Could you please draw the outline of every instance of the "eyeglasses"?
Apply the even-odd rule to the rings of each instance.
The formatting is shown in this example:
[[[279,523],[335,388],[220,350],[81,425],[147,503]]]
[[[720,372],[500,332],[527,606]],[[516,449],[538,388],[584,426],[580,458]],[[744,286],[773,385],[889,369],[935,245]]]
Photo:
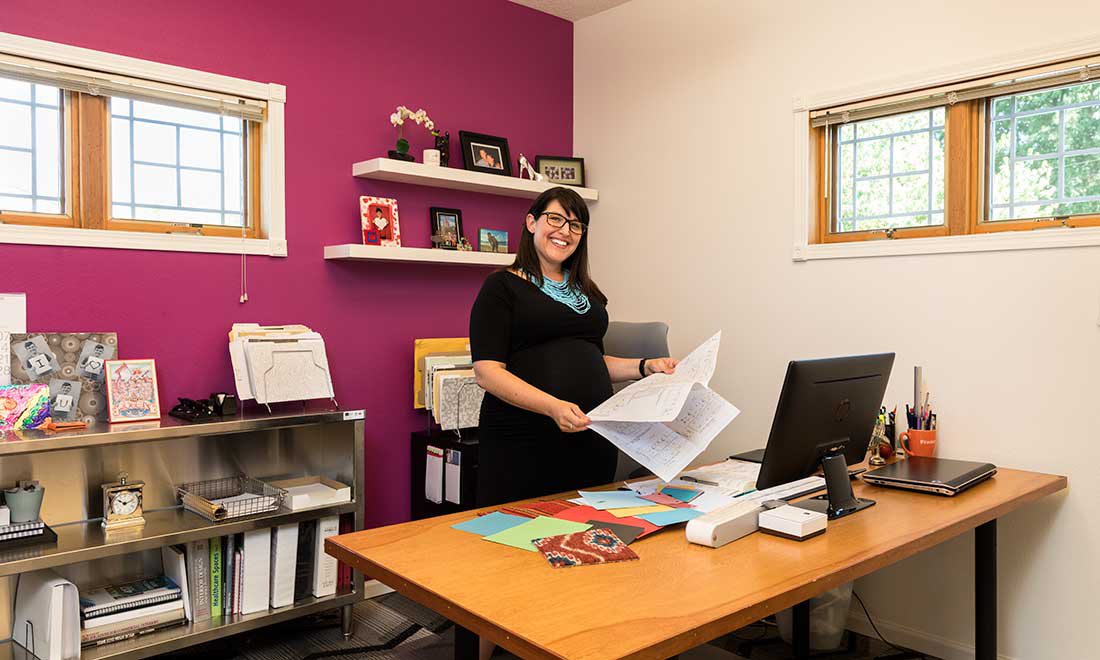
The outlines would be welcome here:
[[[554,228],[560,228],[567,224],[569,225],[570,232],[577,235],[583,234],[586,229],[586,225],[578,220],[570,220],[564,216],[553,212],[544,212],[542,215],[546,217],[547,223]]]

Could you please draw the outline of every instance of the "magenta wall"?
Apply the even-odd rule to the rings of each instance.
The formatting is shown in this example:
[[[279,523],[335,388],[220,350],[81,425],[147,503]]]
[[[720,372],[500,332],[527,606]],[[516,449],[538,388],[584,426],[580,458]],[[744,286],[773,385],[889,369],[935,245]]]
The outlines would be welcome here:
[[[170,0],[56,0],[5,0],[0,20],[1,31],[254,80],[286,84],[286,206],[289,258],[249,257],[248,265],[250,303],[239,305],[239,256],[0,245],[0,280],[5,290],[27,291],[30,330],[117,330],[122,356],[157,358],[162,405],[169,407],[178,395],[195,396],[233,388],[225,336],[232,322],[305,323],[325,335],[339,403],[346,407],[366,407],[367,525],[394,523],[408,517],[408,433],[425,425],[423,414],[411,409],[412,342],[418,336],[466,336],[469,307],[488,269],[427,265],[324,262],[322,254],[325,244],[360,242],[356,199],[364,193],[398,199],[403,244],[429,247],[429,206],[461,208],[467,237],[473,244],[479,227],[506,228],[514,240],[528,201],[352,178],[351,163],[385,154],[395,139],[387,118],[397,105],[426,108],[434,121],[453,135],[452,165],[459,165],[458,129],[509,137],[512,154],[572,154],[572,24],[503,0],[352,1]],[[418,128],[409,135],[414,155],[431,146],[429,134]]]

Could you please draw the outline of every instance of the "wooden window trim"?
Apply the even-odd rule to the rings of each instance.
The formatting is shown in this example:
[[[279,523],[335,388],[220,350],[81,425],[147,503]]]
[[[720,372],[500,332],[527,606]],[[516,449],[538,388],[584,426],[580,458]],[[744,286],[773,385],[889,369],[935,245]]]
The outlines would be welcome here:
[[[164,234],[179,234],[256,239],[265,238],[261,215],[261,127],[253,122],[245,122],[245,189],[242,213],[247,225],[244,232],[241,228],[112,218],[110,212],[110,176],[111,166],[109,98],[65,91],[62,101],[65,140],[62,155],[66,164],[64,182],[64,209],[62,214],[29,213],[6,211],[0,213],[0,222],[13,225],[93,229]]]
[[[892,231],[880,230],[838,233],[832,231],[832,201],[826,193],[836,174],[836,139],[828,140],[827,131],[839,131],[838,126],[811,128],[810,156],[811,186],[815,196],[815,220],[810,229],[809,244],[834,244],[866,241],[1015,232],[1066,227],[1100,227],[1100,214],[1015,220],[992,221],[987,216],[985,197],[989,187],[986,150],[988,99],[977,99],[948,106],[945,121],[945,215],[944,226],[899,228]],[[830,143],[833,153],[826,159],[826,150]],[[833,169],[827,177],[826,167]]]
[[[58,227],[71,228],[80,226],[79,210],[81,205],[80,201],[79,186],[75,185],[79,178],[77,153],[79,153],[79,111],[70,100],[72,93],[66,91],[62,93],[60,109],[63,125],[62,158],[66,166],[62,184],[63,188],[62,197],[63,206],[61,214],[32,213],[5,210],[0,212],[0,223],[14,225]]]

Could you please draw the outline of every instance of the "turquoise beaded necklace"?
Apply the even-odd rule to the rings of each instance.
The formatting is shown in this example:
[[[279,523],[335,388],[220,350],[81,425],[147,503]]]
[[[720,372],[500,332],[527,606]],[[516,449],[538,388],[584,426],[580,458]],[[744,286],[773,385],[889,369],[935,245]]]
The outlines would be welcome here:
[[[563,280],[559,282],[554,281],[544,275],[538,278],[540,283],[539,287],[542,292],[552,299],[566,306],[577,314],[585,314],[591,307],[588,297],[576,287],[570,285],[570,271],[566,269],[563,272]],[[528,280],[533,282],[534,278],[528,273]]]

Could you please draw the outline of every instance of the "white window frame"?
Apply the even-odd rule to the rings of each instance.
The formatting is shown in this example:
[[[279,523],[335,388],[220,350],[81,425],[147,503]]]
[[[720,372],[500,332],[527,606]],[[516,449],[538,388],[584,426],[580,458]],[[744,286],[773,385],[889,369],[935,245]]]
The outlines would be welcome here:
[[[26,244],[167,251],[260,255],[284,257],[288,254],[285,221],[285,146],[284,137],[286,88],[282,84],[257,82],[58,43],[0,32],[0,52],[7,54],[175,85],[267,101],[267,115],[260,127],[262,144],[261,163],[261,216],[263,238],[243,238],[93,229],[0,224],[0,244]]]
[[[1100,227],[1057,228],[1015,232],[1011,231],[967,235],[811,244],[809,238],[816,221],[816,202],[811,159],[810,112],[816,109],[836,106],[974,79],[1090,56],[1100,52],[1100,35],[1068,43],[1062,42],[961,65],[928,71],[839,91],[823,92],[796,98],[793,103],[794,161],[794,212],[792,261],[887,256],[1100,246]]]

